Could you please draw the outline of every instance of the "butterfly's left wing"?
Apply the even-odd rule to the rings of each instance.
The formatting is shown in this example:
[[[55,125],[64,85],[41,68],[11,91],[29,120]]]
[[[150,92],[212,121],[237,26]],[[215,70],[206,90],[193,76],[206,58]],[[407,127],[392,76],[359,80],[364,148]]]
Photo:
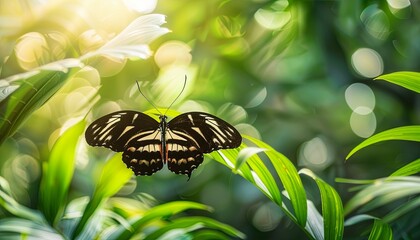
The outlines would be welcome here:
[[[191,172],[201,164],[203,160],[203,153],[209,153],[216,150],[223,149],[234,148],[239,147],[242,141],[242,137],[236,129],[228,123],[221,119],[209,114],[201,112],[188,112],[180,115],[169,121],[166,136],[168,163],[168,168],[172,171],[179,174],[186,174],[190,176]]]
[[[122,158],[127,167],[133,170],[136,175],[150,175],[159,170],[163,167],[164,158],[162,159],[161,133],[159,127],[159,123],[148,115],[134,111],[119,111],[104,116],[91,123],[87,129],[85,135],[87,143],[92,146],[101,146],[109,148],[114,151],[119,152],[123,152]]]

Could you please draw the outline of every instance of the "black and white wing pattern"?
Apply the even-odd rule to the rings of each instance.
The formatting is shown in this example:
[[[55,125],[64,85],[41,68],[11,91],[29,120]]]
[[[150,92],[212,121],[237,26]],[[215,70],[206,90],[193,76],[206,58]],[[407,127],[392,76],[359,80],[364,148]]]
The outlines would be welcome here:
[[[161,139],[161,134],[158,122],[146,114],[134,111],[119,111],[103,116],[92,123],[87,129],[85,135],[87,143],[92,146],[103,146],[117,152],[123,152],[123,160],[127,167],[133,170],[136,175],[151,175],[163,167]]]
[[[173,172],[179,174],[185,174],[190,177],[193,170],[199,166],[203,161],[203,154],[208,153],[220,149],[236,148],[241,144],[242,138],[238,131],[232,126],[226,122],[216,117],[206,113],[198,112],[191,112],[182,114],[176,117],[167,123],[166,116],[161,116],[159,123],[148,115],[135,111],[119,111],[104,116],[93,122],[87,129],[85,134],[87,143],[93,146],[103,146],[117,152],[123,152],[123,160],[128,168],[132,169],[136,175],[151,175],[162,168],[164,163],[168,163],[168,168]]]
[[[189,112],[180,115],[168,122],[166,134],[167,154],[167,158],[168,168],[172,171],[179,174],[186,174],[190,176],[192,171],[200,165],[203,161],[203,153],[209,153],[216,150],[223,149],[234,148],[239,147],[242,141],[242,137],[236,129],[228,123],[221,119],[209,114],[201,112]]]

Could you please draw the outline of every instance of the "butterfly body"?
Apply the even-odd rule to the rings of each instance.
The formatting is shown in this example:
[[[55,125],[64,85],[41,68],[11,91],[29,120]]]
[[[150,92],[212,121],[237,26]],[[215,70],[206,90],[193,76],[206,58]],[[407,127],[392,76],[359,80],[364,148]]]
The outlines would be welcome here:
[[[159,118],[159,122],[146,114],[134,111],[119,111],[104,116],[96,120],[87,128],[85,136],[88,143],[93,146],[103,146],[117,152],[123,152],[123,160],[127,166],[137,175],[151,175],[162,168],[164,164],[168,165],[169,170],[178,174],[187,174],[190,178],[191,172],[203,162],[203,154],[212,152],[219,149],[236,148],[241,144],[242,139],[238,131],[232,126],[226,122],[212,115],[201,112],[190,112],[179,115],[168,122],[166,116],[162,114]]]

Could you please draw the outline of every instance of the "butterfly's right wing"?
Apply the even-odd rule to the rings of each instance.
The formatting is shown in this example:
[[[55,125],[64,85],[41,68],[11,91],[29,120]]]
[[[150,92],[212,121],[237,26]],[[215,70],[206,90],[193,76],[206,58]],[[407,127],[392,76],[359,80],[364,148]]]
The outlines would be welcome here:
[[[159,123],[148,115],[134,111],[119,111],[104,116],[91,123],[87,129],[85,135],[87,143],[92,146],[101,146],[109,148],[114,151],[119,152],[123,152],[123,160],[128,168],[132,169],[136,175],[150,175],[159,170],[163,167],[161,138]]]

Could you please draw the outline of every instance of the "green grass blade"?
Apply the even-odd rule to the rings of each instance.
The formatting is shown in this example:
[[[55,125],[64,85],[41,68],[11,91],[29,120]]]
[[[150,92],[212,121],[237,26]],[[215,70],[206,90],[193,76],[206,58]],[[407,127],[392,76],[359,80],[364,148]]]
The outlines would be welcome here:
[[[54,145],[49,156],[48,162],[45,162],[43,166],[43,174],[40,186],[40,209],[44,214],[48,222],[54,226],[56,225],[58,219],[60,219],[67,201],[67,194],[72,178],[74,170],[77,144],[80,136],[81,136],[85,126],[85,121],[82,120],[65,131],[59,138]]]
[[[57,71],[42,71],[24,80],[20,81],[20,84],[17,89],[8,95],[7,97],[0,101],[0,144],[2,144],[5,139],[14,134],[21,124],[36,110],[40,107],[50,98],[54,95],[65,82],[78,68],[72,68],[65,72]]]
[[[245,138],[252,142],[259,147],[268,150],[264,152],[268,157],[273,165],[282,182],[282,183],[290,198],[298,224],[303,227],[306,225],[307,213],[306,193],[303,187],[303,185],[298,173],[295,167],[288,158],[287,158],[282,154],[276,151],[269,145],[257,139],[248,136]]]
[[[176,239],[189,233],[194,231],[198,231],[201,229],[213,229],[224,233],[229,236],[244,239],[245,235],[239,231],[232,227],[223,223],[217,221],[213,219],[205,217],[185,217],[173,220],[168,224],[169,225],[164,226],[150,234],[144,240],[161,239]]]
[[[385,80],[392,83],[403,87],[416,92],[420,94],[420,73],[418,72],[414,72],[403,71],[399,72],[396,72],[379,76],[379,77],[375,78],[375,80]]]
[[[407,176],[419,173],[420,171],[420,159],[418,159],[402,167],[390,175],[391,176]]]
[[[392,240],[393,238],[392,230],[389,225],[378,219],[376,219],[375,221],[374,219],[374,224],[371,232],[368,239],[371,240],[375,240],[379,239],[384,240]]]
[[[144,226],[154,220],[158,219],[167,218],[174,215],[189,209],[201,210],[212,211],[212,209],[205,205],[198,203],[186,201],[174,201],[176,202],[171,202],[154,207],[149,210],[140,218],[136,220],[131,223],[131,229],[134,229],[134,232],[127,228],[123,226],[121,226],[117,229],[110,235],[109,239],[121,239],[119,240],[129,239],[135,234],[140,231],[141,231]]]
[[[116,153],[111,159],[107,161],[102,170],[99,179],[97,183],[91,200],[86,207],[84,212],[72,235],[72,239],[74,239],[83,231],[89,220],[92,216],[100,207],[101,203],[110,197],[118,192],[131,177],[134,173],[126,167],[122,160],[122,153]]]
[[[344,220],[343,207],[341,199],[335,189],[318,177],[311,171],[308,169],[302,169],[300,172],[314,179],[319,189],[321,197],[322,211],[323,218],[324,222],[324,239],[343,239],[344,224]],[[310,221],[310,219],[307,220]]]
[[[415,141],[420,142],[420,126],[418,125],[415,125],[411,126],[405,126],[387,130],[380,133],[374,135],[365,140],[361,143],[351,150],[351,152],[347,155],[346,160],[348,159],[355,153],[361,149],[373,144],[380,142],[392,140],[398,140]]]

